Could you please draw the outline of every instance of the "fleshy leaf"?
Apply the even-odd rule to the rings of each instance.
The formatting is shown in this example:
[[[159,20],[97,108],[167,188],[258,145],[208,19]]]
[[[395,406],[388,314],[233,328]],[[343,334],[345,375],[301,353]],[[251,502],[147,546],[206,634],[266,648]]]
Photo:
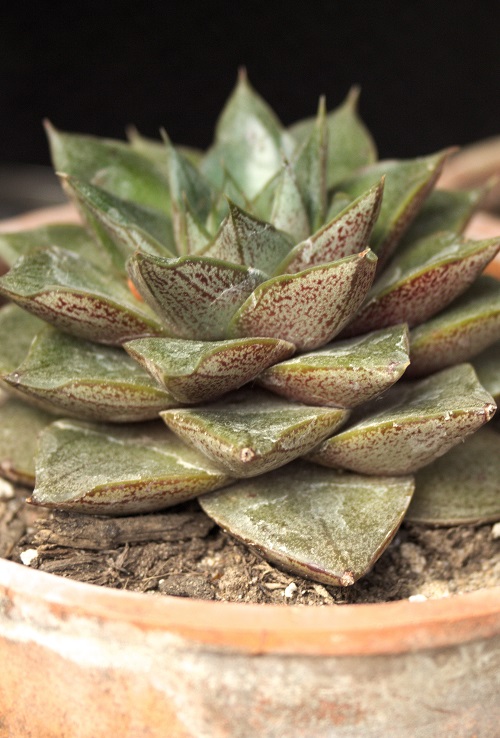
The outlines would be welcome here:
[[[312,230],[317,230],[322,224],[326,215],[327,195],[326,170],[327,164],[328,134],[326,124],[326,111],[324,97],[320,101],[317,119],[309,136],[304,142],[292,161],[292,166],[305,204]]]
[[[177,405],[166,391],[160,388],[143,369],[120,348],[102,346],[76,338],[48,327],[36,337],[26,358],[17,369],[4,377],[7,383],[27,396],[52,403],[61,413],[87,419],[114,422],[133,422],[155,418],[160,410]]]
[[[122,199],[88,183],[70,177],[62,176],[62,183],[67,193],[76,204],[91,227],[97,223],[96,236],[109,251],[113,262],[119,269],[123,270],[126,259],[137,249],[165,256],[172,256],[176,253],[171,220],[166,214]],[[102,230],[107,235],[101,240]]]
[[[203,252],[203,256],[260,270],[270,275],[289,251],[292,245],[289,239],[270,224],[259,220],[243,210],[230,201],[228,214],[211,244]]]
[[[359,169],[375,162],[377,158],[377,153],[375,144],[368,130],[357,113],[357,106],[359,95],[359,88],[353,86],[346,99],[341,105],[330,112],[327,117],[328,148],[327,184],[329,189],[333,187]],[[301,143],[309,135],[314,123],[314,118],[309,118],[292,126],[288,131]]]
[[[15,483],[29,486],[33,486],[35,479],[34,457],[36,450],[39,432],[54,420],[54,416],[14,398],[0,394],[1,421],[0,426],[0,475]]]
[[[206,342],[159,338],[146,338],[127,343],[124,347],[131,356],[137,361],[179,402],[188,404],[211,401],[230,391],[238,388],[255,378],[263,369],[292,355],[294,351],[294,346],[284,341],[267,338],[236,339],[219,342]]]
[[[489,426],[481,429],[463,443],[417,473],[416,478],[416,491],[406,519],[412,522],[440,525],[465,525],[500,521],[500,434]]]
[[[209,494],[200,499],[201,508],[222,528],[265,557],[297,575],[330,585],[350,586],[368,571],[390,543],[402,520],[411,498],[414,486],[413,477],[367,477],[351,474],[340,473],[296,461],[285,469],[270,473],[263,478],[239,481],[222,491]]]
[[[422,323],[443,309],[471,285],[500,248],[500,237],[479,241],[470,241],[452,233],[440,233],[417,242],[400,256],[396,256],[382,277],[375,283],[365,304],[346,331],[346,335],[355,335],[396,323],[407,322],[411,328]]]
[[[134,150],[125,142],[59,131],[50,124],[46,124],[53,163],[56,171],[96,185],[119,197],[169,213],[170,207],[169,189],[166,168],[154,164],[151,160]]]
[[[373,402],[370,410],[366,411],[353,425],[325,442],[309,456],[313,461],[327,466],[344,468],[367,474],[408,474],[433,461],[480,427],[492,417],[496,408],[493,399],[479,383],[471,365],[464,364],[443,371],[426,379],[410,383],[400,383],[390,389],[383,398]]]
[[[310,350],[325,344],[341,331],[362,303],[373,281],[377,260],[372,251],[365,251],[330,264],[315,267],[293,275],[282,275],[269,280],[258,286],[236,314],[230,325],[230,334],[236,336],[266,336],[280,338],[296,345],[299,350]]]
[[[203,257],[182,257],[178,259],[165,259],[139,252],[129,262],[129,271],[133,282],[144,299],[162,319],[172,336],[198,340],[219,340],[226,337],[228,323],[235,312],[266,276],[258,270]]]
[[[478,376],[480,382],[493,397],[496,403],[500,403],[500,341],[485,350],[474,359],[473,364]]]
[[[9,273],[0,278],[0,293],[43,320],[75,335],[102,343],[119,344],[126,340],[147,335],[161,335],[165,331],[145,306],[133,298],[126,285],[116,280],[111,280],[108,274],[81,257],[58,247],[50,247],[32,253],[20,258]]]
[[[13,371],[24,359],[35,336],[45,327],[45,323],[16,305],[8,304],[0,309],[0,344],[1,348],[0,359],[0,375]]]
[[[155,163],[164,166],[165,160],[165,144],[163,140],[155,139],[143,135],[133,126],[129,126],[126,131],[128,140],[132,148]],[[203,151],[192,147],[180,145],[175,148],[196,167],[203,157]]]
[[[36,485],[32,499],[34,504],[89,513],[111,514],[115,515],[146,512],[171,506],[218,488],[229,482],[230,478],[216,469],[198,453],[183,444],[159,422],[127,427],[96,426],[64,420],[52,424],[41,434],[36,466]]]
[[[239,75],[238,84],[227,102],[217,123],[215,142],[200,165],[201,170],[218,188],[222,186],[225,168],[231,174],[248,198],[252,199],[281,167],[283,150],[287,156],[293,151],[294,143],[285,131],[275,114],[267,104],[250,85],[244,72]]]
[[[500,339],[500,283],[495,279],[487,277],[480,277],[465,294],[451,304],[446,310],[412,331],[410,337],[410,353],[411,363],[406,376],[416,377],[429,374],[454,364],[469,360],[488,346]]]
[[[380,181],[381,177],[385,176],[384,195],[380,213],[372,233],[371,246],[379,258],[379,271],[393,252],[398,242],[419,211],[434,185],[451,150],[447,150],[428,157],[402,161],[381,161],[365,169],[353,177],[340,183],[339,188],[353,198],[357,197]]]
[[[293,400],[309,404],[352,408],[375,397],[396,382],[402,375],[409,362],[408,330],[404,324],[386,329],[357,338],[335,343],[323,349],[275,364],[264,371],[259,377],[259,384],[272,391]]]
[[[295,247],[278,267],[277,272],[294,273],[317,265],[335,261],[359,252],[368,246],[369,238],[380,209],[383,192],[383,180],[350,204],[334,218],[317,232]]]
[[[7,233],[0,233],[0,262],[11,268],[18,258],[40,248],[51,246],[58,246],[68,249],[100,267],[106,263],[107,255],[95,242],[83,227],[71,224],[56,224],[41,227],[26,231]]]
[[[197,448],[230,474],[240,477],[254,476],[284,465],[313,448],[343,423],[348,416],[348,411],[295,404],[263,392],[241,390],[221,401],[197,408],[166,410],[160,414],[167,425],[188,444]]]
[[[305,240],[310,233],[309,216],[292,167],[289,163],[285,163],[276,182],[271,210],[266,216],[275,228],[288,234],[295,243]]]

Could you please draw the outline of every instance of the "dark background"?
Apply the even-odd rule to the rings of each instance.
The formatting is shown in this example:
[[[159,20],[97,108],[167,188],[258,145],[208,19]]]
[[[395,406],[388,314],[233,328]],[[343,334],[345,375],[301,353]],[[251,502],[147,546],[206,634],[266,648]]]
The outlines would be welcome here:
[[[125,126],[133,121],[144,134],[155,136],[160,126],[165,126],[174,142],[208,146],[216,117],[234,83],[238,65],[247,65],[250,80],[286,124],[315,111],[319,94],[325,92],[329,108],[339,104],[353,82],[362,85],[360,112],[374,134],[382,156],[415,156],[453,144],[461,145],[500,133],[500,2],[381,1],[323,0],[303,2],[208,2],[119,3],[103,0],[99,3],[40,3],[33,7],[14,2],[2,6],[0,56],[0,163],[49,163],[41,119],[48,116],[57,127],[122,138]]]

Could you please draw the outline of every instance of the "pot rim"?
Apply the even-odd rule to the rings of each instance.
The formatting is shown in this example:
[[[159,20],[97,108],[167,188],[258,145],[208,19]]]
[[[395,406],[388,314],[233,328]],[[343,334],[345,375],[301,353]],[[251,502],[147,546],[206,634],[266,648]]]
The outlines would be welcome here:
[[[0,560],[0,594],[17,608],[46,606],[52,616],[62,620],[72,617],[86,618],[104,623],[129,624],[144,632],[162,631],[199,645],[254,654],[287,654],[345,656],[397,653],[450,646],[500,635],[500,587],[479,590],[475,592],[419,602],[400,600],[389,603],[337,605],[315,607],[270,605],[209,601],[168,596],[156,596],[108,588],[67,579],[6,560]]]

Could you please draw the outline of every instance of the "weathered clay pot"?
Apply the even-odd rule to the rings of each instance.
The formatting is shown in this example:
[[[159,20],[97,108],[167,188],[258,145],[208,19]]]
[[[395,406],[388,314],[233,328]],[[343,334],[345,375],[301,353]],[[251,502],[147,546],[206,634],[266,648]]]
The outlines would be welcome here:
[[[0,738],[143,738],[309,738],[362,737],[463,738],[499,736],[500,719],[500,587],[433,601],[309,608],[219,603],[135,594],[77,583],[0,559]]]

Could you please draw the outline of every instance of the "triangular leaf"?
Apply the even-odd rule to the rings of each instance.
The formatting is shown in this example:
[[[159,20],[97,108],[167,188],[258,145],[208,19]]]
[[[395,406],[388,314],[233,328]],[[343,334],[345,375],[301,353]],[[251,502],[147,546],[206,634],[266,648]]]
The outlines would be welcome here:
[[[292,161],[292,165],[303,199],[309,218],[312,230],[317,230],[324,221],[326,210],[327,191],[326,174],[328,147],[328,134],[326,124],[326,114],[325,101],[321,98],[316,122],[310,134],[296,154]]]
[[[309,236],[311,229],[307,209],[291,165],[286,162],[283,166],[278,179],[275,184],[274,195],[272,202],[272,208],[269,213],[268,218],[275,228],[288,234],[295,243],[305,240]]]

